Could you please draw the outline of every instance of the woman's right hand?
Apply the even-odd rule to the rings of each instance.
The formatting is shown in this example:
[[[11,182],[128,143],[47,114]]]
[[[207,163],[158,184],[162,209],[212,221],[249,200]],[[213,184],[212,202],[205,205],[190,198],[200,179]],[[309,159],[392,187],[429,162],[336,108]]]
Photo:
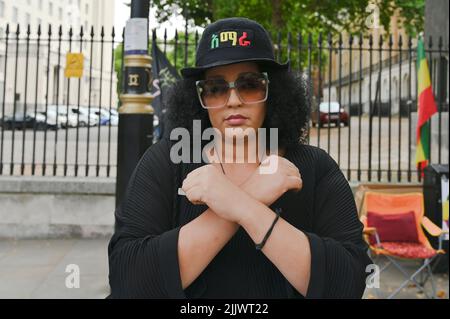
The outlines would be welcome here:
[[[269,206],[285,193],[287,191],[292,189],[298,191],[302,189],[302,182],[301,175],[297,167],[290,161],[282,157],[275,155],[269,155],[260,165],[260,166],[241,187],[245,191],[254,198],[264,204]],[[273,169],[268,170],[268,166]]]

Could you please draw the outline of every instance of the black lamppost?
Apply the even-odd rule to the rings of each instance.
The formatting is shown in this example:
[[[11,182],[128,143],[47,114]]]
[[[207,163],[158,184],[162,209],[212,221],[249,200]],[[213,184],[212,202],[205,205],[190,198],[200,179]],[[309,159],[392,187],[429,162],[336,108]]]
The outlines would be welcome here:
[[[153,137],[153,109],[151,105],[152,99],[150,92],[150,85],[152,81],[151,68],[151,58],[148,53],[148,34],[149,0],[132,0],[131,5],[131,18],[127,24],[125,34],[124,64],[123,81],[123,91],[120,96],[121,104],[119,111],[118,146],[117,171],[116,192],[116,207],[120,204],[125,194],[126,187],[134,169],[147,148],[152,145]]]

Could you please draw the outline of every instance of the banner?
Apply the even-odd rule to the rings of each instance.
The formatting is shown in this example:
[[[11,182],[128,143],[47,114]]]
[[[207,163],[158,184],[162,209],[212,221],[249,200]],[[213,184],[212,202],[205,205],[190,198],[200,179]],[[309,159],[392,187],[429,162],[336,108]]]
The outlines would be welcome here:
[[[167,98],[169,89],[181,78],[176,69],[171,64],[162,51],[158,48],[157,44],[153,41],[151,50],[152,60],[152,69],[153,83],[151,92],[154,97],[152,103],[155,113],[159,119],[159,129],[155,132],[159,135],[158,138],[162,137],[166,133],[164,129],[167,123],[166,124]]]

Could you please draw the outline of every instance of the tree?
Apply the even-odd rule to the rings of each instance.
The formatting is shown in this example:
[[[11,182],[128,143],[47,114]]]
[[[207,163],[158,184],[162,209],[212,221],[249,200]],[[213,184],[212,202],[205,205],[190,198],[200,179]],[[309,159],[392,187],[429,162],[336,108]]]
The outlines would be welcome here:
[[[244,16],[259,22],[267,29],[272,32],[282,29],[287,32],[317,33],[340,32],[345,31],[353,33],[369,31],[365,24],[370,12],[365,11],[372,2],[377,8],[381,25],[388,31],[392,17],[398,10],[399,25],[403,26],[409,35],[414,35],[423,30],[425,0],[283,0],[152,0],[152,7],[156,12],[156,17],[159,22],[167,21],[171,16],[180,14],[197,26],[205,26],[211,22],[221,18],[236,16]]]
[[[317,46],[320,38],[322,38],[321,66],[323,71],[329,52],[328,47],[330,39],[336,45],[337,38],[329,37],[329,33],[334,35],[346,32],[355,35],[368,33],[367,20],[374,13],[366,10],[374,7],[380,23],[384,30],[389,30],[392,15],[398,17],[398,24],[404,28],[407,34],[413,36],[423,31],[424,23],[425,0],[149,0],[159,23],[165,22],[175,15],[182,15],[191,27],[196,26],[204,27],[213,21],[223,18],[235,16],[246,17],[257,21],[265,27],[269,32],[275,45],[275,53],[280,61],[285,61],[288,56],[287,48],[291,45],[292,50],[290,54],[291,66],[296,69],[305,71],[304,66],[308,65],[308,52],[309,38],[314,48],[311,52],[311,65],[318,66],[319,52]],[[178,31],[176,62],[173,39],[168,42],[167,56],[179,71],[184,66],[185,46],[185,36],[183,31]],[[189,47],[188,52],[187,65],[195,65],[194,34],[190,32],[188,38]],[[121,53],[116,52],[116,68],[121,62]],[[301,37],[301,43],[297,42]],[[118,90],[121,84],[119,80]]]
[[[169,61],[176,67],[177,71],[180,71],[185,65],[185,56],[187,56],[186,62],[187,62],[186,66],[191,66],[195,64],[195,50],[196,52],[195,43],[195,33],[193,32],[188,33],[187,44],[188,44],[186,52],[186,37],[185,32],[177,32],[175,37],[167,42],[167,52],[166,54]],[[163,42],[157,39],[157,42],[159,45]]]
[[[117,77],[117,84],[116,91],[118,95],[121,94],[122,90],[122,74],[123,54],[123,43],[120,43],[114,50],[114,69],[116,73]]]

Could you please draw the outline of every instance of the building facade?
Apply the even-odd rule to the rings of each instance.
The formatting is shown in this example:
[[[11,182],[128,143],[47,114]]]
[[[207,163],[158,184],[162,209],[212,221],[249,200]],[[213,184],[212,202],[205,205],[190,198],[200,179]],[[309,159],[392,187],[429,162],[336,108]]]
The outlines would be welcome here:
[[[409,39],[404,30],[398,24],[396,16],[391,18],[391,29],[389,35],[381,26],[369,28],[361,40],[358,36],[354,36],[350,51],[350,36],[346,33],[342,33],[342,50],[331,52],[331,62],[325,73],[323,93],[323,101],[338,101],[353,114],[360,112],[367,114],[372,105],[372,111],[378,113],[377,107],[380,103],[384,108],[379,111],[386,113],[386,108],[390,107],[391,113],[396,115],[400,110],[400,104],[405,105],[415,99],[416,94],[415,57],[410,61],[410,55],[408,51],[408,43]],[[411,47],[415,50],[417,40],[411,38]],[[361,111],[355,108],[360,105]],[[334,39],[336,47],[338,40]],[[363,50],[359,50],[361,46]]]
[[[26,107],[27,111],[42,110],[48,105],[77,105],[98,107],[99,106],[117,108],[116,80],[113,65],[113,49],[120,37],[112,38],[112,30],[114,23],[114,7],[109,0],[18,0],[12,1],[0,0],[0,114],[5,103],[5,115],[20,112]],[[81,78],[66,78],[64,74],[67,52],[83,53],[83,74]],[[72,37],[68,34],[72,29]]]

